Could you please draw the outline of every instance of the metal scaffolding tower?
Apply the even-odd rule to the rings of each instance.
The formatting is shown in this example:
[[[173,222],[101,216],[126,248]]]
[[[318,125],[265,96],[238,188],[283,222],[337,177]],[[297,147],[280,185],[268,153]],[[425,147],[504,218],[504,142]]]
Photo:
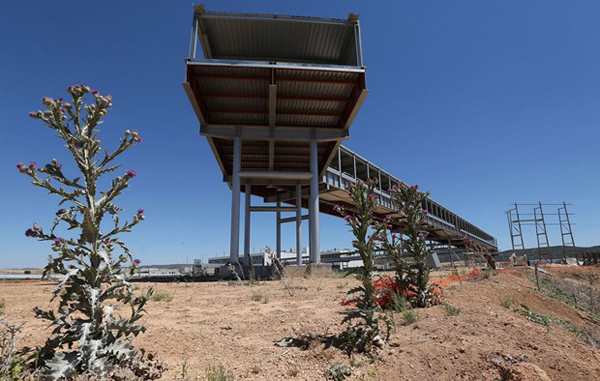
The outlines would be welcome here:
[[[521,221],[518,207],[520,206],[516,202],[514,205],[514,209],[511,209],[506,212],[508,220],[512,246],[513,252],[517,249],[525,250],[525,247],[523,237]]]
[[[563,257],[566,261],[567,255],[567,245],[571,250],[571,254],[574,255],[579,263],[579,259],[573,235],[572,230],[570,219],[570,215],[567,209],[567,204],[563,202],[563,206],[558,208],[558,213],[559,223],[561,234],[562,243],[563,251]]]
[[[560,204],[546,204],[539,202],[535,204],[524,204],[513,203],[514,206],[506,212],[513,251],[520,250],[525,251],[524,235],[523,226],[534,226],[535,230],[537,247],[537,257],[539,261],[553,261],[547,226],[559,226],[561,235],[563,259],[566,263],[567,256],[573,256],[579,261],[572,230],[572,224],[570,218],[573,214],[568,212],[567,207],[568,204],[564,202]],[[544,211],[544,207],[550,207],[553,206],[558,206],[557,213],[548,213]],[[557,216],[557,222],[548,222],[547,216]],[[527,209],[525,213],[522,210]]]
[[[543,210],[543,206],[541,202],[537,202],[539,206],[534,208],[534,222],[536,233],[537,246],[538,250],[537,254],[540,261],[543,259],[543,254],[547,254],[547,255],[551,262],[552,262],[546,224]]]

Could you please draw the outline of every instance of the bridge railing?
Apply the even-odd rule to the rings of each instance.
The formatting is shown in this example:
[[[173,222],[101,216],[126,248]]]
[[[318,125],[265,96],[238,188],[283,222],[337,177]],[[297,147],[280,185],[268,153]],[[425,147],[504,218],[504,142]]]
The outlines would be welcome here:
[[[389,174],[345,147],[341,146],[328,169],[324,174],[322,181],[329,186],[345,190],[359,179],[365,181],[370,178],[374,177],[379,179],[378,188],[374,191],[379,197],[379,204],[392,212],[397,211],[392,201],[389,190],[394,186],[405,185],[405,183]],[[424,206],[430,212],[427,218],[427,223],[434,226],[451,232],[460,237],[467,237],[487,246],[497,247],[496,239],[482,230],[445,208],[429,198]]]

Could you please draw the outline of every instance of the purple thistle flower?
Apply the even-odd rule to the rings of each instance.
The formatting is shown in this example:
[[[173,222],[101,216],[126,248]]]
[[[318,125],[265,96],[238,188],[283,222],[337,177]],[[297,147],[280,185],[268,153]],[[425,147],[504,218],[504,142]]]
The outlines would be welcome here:
[[[134,261],[133,261],[135,265],[139,265],[141,264],[141,260],[139,259],[134,259]]]
[[[419,238],[423,238],[424,236],[424,235],[421,231],[418,235]]]
[[[32,309],[34,313],[39,313],[40,311],[39,307],[37,306],[36,306]]]
[[[418,189],[418,185],[416,184],[414,184],[410,186],[410,189],[416,190]]]
[[[137,177],[137,173],[135,171],[131,170],[127,170],[126,175],[124,176],[131,178],[135,177],[136,175]]]
[[[19,170],[21,172],[25,172],[26,170],[26,169],[25,165],[21,162],[20,162],[16,164],[16,166]]]
[[[38,119],[38,115],[37,112],[31,111],[30,111],[28,115],[32,118]]]
[[[91,94],[95,95],[99,94],[99,91],[97,90],[93,90],[92,89]]]
[[[342,209],[341,208],[339,205],[335,205],[333,209],[334,209],[334,211],[338,212]]]
[[[62,239],[58,237],[56,237],[55,239],[54,237],[54,241],[56,244],[60,244],[62,241]]]
[[[422,212],[425,216],[429,214],[429,211],[426,209],[425,208]]]
[[[143,214],[144,212],[144,210],[142,209],[138,209],[137,212],[139,214]]]
[[[344,220],[347,222],[349,222],[351,218],[351,217],[350,215],[346,215],[345,217],[344,215]]]
[[[34,170],[36,169],[36,162],[33,161],[29,163],[29,169]]]
[[[133,141],[137,142],[138,143],[144,142],[143,141],[143,140],[141,136],[135,132],[133,136]]]
[[[53,104],[54,100],[52,98],[48,97],[43,97],[42,99],[42,103],[47,106],[51,106]]]

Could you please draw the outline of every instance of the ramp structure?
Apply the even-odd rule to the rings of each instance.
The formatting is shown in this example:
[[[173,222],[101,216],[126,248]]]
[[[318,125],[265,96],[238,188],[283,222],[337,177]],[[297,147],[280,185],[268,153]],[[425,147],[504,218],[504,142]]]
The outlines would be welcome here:
[[[345,190],[350,183],[375,176],[380,179],[380,216],[397,213],[391,204],[388,189],[401,181],[340,145],[342,141],[349,138],[350,127],[368,93],[363,62],[358,16],[351,13],[347,19],[209,12],[201,5],[194,7],[190,53],[186,61],[186,78],[183,86],[200,123],[200,134],[206,137],[221,170],[232,191],[230,262],[239,263],[240,217],[241,192],[245,192],[245,222],[244,255],[250,252],[251,212],[273,212],[277,214],[277,253],[281,253],[281,223],[296,222],[298,264],[302,263],[301,227],[304,220],[309,219],[309,250],[311,263],[320,263],[319,212],[333,214],[333,203],[349,203]],[[497,248],[494,238],[430,200],[426,206],[431,212],[427,226],[431,239],[463,245],[467,242],[476,241],[492,249]],[[273,206],[251,206],[251,195],[262,197]],[[205,58],[197,58],[198,42]],[[295,214],[289,218],[281,218],[287,211]],[[302,215],[302,208],[308,209],[308,215]]]

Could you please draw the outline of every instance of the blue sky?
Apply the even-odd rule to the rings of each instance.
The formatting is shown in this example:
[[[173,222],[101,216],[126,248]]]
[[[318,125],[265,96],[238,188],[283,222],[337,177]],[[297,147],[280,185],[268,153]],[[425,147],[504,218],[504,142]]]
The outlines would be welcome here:
[[[600,148],[600,26],[598,1],[529,1],[525,2],[439,1],[304,1],[204,1],[207,10],[286,14],[346,18],[349,12],[360,14],[369,95],[351,130],[351,139],[344,144],[409,183],[419,183],[436,200],[498,238],[502,250],[511,245],[504,213],[512,202],[573,202],[575,242],[579,245],[596,245],[600,236]],[[198,133],[198,123],[181,86],[188,49],[192,9],[190,0],[137,2],[7,1],[0,3],[0,106],[2,138],[0,142],[0,267],[43,266],[50,251],[49,246],[26,238],[23,233],[34,221],[48,227],[56,210],[56,200],[34,187],[15,168],[15,162],[33,160],[43,164],[55,157],[72,169],[58,139],[38,122],[27,117],[27,111],[39,109],[41,96],[64,96],[67,84],[84,83],[114,97],[114,106],[102,129],[102,140],[111,147],[126,128],[138,128],[145,141],[122,157],[123,169],[135,169],[139,175],[120,202],[131,215],[140,207],[146,210],[147,220],[125,238],[135,255],[147,263],[179,262],[228,252],[230,194],[207,143]],[[321,248],[349,247],[350,237],[341,219],[322,216]],[[252,247],[274,246],[275,228],[274,215],[253,216]],[[293,226],[284,227],[283,248],[294,247]],[[550,229],[550,244],[560,244],[559,232]],[[529,230],[529,246],[533,245],[534,233]]]

